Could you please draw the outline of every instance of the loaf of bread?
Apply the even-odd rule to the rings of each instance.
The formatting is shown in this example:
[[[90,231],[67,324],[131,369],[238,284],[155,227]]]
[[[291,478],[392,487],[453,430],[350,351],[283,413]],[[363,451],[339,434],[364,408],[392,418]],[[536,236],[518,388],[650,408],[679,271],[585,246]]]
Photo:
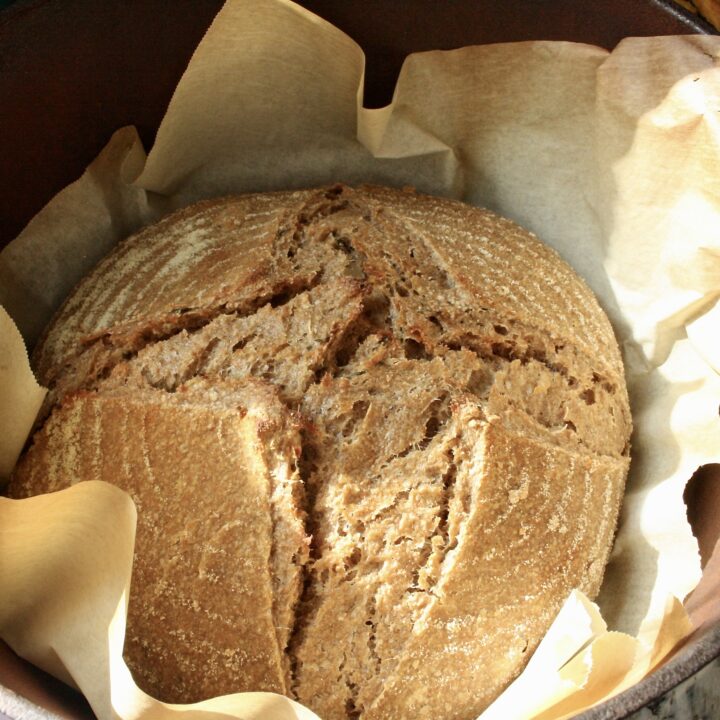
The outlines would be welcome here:
[[[242,690],[270,690],[296,698],[327,720],[473,719],[519,673],[573,587],[594,597],[600,586],[613,538],[627,471],[631,422],[620,354],[610,324],[589,289],[555,253],[514,223],[463,203],[388,188],[335,186],[313,190],[257,194],[203,202],[172,215],[121,243],[70,295],[35,351],[38,378],[50,388],[41,426],[14,473],[9,490],[13,498],[53,491],[83,480],[108,480],[131,493],[139,512],[125,655],[140,687],[162,700],[182,703]]]

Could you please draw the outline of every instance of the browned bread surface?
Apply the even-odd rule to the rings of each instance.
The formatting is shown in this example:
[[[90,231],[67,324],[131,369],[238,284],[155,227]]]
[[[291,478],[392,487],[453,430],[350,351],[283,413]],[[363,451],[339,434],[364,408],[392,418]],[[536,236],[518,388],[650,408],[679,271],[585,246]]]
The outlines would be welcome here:
[[[248,688],[291,694],[325,718],[474,718],[519,672],[572,588],[597,594],[613,536],[627,469],[631,423],[620,355],[610,325],[590,290],[555,253],[512,222],[462,203],[384,188],[336,188],[250,195],[197,204],[121,243],[69,297],[34,355],[40,379],[51,386],[45,421],[14,475],[10,493],[19,496],[53,490],[81,480],[105,479],[129,490],[140,508],[126,656],[141,686],[165,700],[183,702]]]

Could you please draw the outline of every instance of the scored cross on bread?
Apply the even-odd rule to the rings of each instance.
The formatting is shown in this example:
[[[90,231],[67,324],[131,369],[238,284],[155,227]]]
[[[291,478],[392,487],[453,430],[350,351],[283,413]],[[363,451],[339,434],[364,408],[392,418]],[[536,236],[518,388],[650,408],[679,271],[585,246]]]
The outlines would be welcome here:
[[[11,494],[22,497],[98,476],[126,488],[138,503],[138,536],[125,655],[141,687],[166,701],[185,702],[244,689],[273,690],[295,697],[325,718],[474,718],[519,673],[572,588],[596,595],[610,551],[629,461],[630,416],[620,355],[609,323],[589,289],[553,251],[510,221],[463,203],[385,188],[336,186],[314,190],[241,196],[192,205],[121,243],[74,291],[50,327],[33,357],[42,381],[50,385],[43,423],[11,482]],[[172,462],[173,446],[183,447],[182,461]]]

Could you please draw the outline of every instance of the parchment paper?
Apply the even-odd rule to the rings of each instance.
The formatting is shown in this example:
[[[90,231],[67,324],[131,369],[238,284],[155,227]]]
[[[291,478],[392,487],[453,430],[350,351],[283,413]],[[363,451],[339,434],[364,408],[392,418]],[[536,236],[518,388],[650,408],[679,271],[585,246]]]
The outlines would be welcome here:
[[[720,100],[719,37],[628,38],[613,52],[574,43],[530,42],[416,54],[405,61],[391,106],[374,111],[361,108],[363,61],[361,50],[336,28],[284,0],[230,0],[217,16],[178,86],[147,160],[133,129],[120,129],[82,178],[58,195],[0,256],[0,299],[30,346],[72,285],[119,239],[167,211],[199,199],[235,192],[308,186],[339,181],[404,185],[486,206],[520,222],[557,249],[591,285],[614,324],[624,354],[635,425],[632,468],[618,536],[599,601],[603,619],[588,601],[573,595],[527,670],[486,714],[490,718],[566,717],[620,690],[653,668],[689,632],[690,624],[680,602],[700,579],[700,561],[681,498],[685,483],[699,464],[715,461],[720,453],[718,341],[720,334]],[[18,636],[14,601],[6,592],[0,600],[0,633],[19,653],[79,685],[100,717],[142,718],[159,706],[134,688],[119,653],[123,603],[115,596],[107,658],[72,640],[74,604],[58,601],[58,612],[35,632],[37,615],[27,606],[25,631]],[[15,562],[47,589],[48,564],[32,543],[19,542]],[[105,524],[72,513],[61,529],[93,545]],[[101,518],[104,491],[86,483],[72,489],[75,502]],[[12,520],[30,500],[0,502],[0,541],[7,544]],[[43,512],[28,511],[28,531],[54,517],[54,505],[35,505]],[[254,718],[241,695],[212,709]],[[52,573],[52,596],[62,598],[72,583],[60,568]],[[104,658],[112,676],[83,675],[89,657]],[[28,404],[2,397],[0,404],[7,423]],[[43,638],[68,640],[62,654],[41,649]],[[297,707],[284,702],[263,717],[292,717]],[[0,588],[15,570],[0,551]],[[97,635],[107,634],[108,612],[97,615]],[[75,567],[74,549],[57,566]],[[18,443],[8,442],[7,457],[17,457]],[[131,530],[117,551],[128,553]],[[26,648],[23,636],[38,638]]]
[[[21,337],[13,321],[0,306],[0,481],[8,478],[19,456],[25,441],[32,428],[37,413],[44,399],[46,392],[44,388],[40,387],[32,373],[27,353]]]

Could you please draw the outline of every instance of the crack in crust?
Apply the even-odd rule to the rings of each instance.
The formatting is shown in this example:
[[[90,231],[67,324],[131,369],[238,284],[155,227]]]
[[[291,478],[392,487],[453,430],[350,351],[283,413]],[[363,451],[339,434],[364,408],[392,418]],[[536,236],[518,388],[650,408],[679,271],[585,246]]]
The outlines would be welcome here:
[[[320,283],[321,271],[309,278],[303,278],[291,283],[284,281],[277,284],[272,291],[238,307],[231,307],[226,304],[211,308],[179,309],[175,315],[129,325],[113,327],[79,339],[79,349],[48,382],[49,391],[38,419],[43,421],[65,395],[82,390],[93,390],[109,377],[115,368],[136,358],[145,348],[168,340],[182,333],[188,335],[197,333],[221,316],[249,317],[266,307],[279,308],[298,295],[308,291]],[[182,376],[169,383],[159,383],[148,380],[149,385],[173,392],[180,385],[201,373],[205,358],[200,356]],[[203,354],[208,355],[213,349],[207,346]]]

